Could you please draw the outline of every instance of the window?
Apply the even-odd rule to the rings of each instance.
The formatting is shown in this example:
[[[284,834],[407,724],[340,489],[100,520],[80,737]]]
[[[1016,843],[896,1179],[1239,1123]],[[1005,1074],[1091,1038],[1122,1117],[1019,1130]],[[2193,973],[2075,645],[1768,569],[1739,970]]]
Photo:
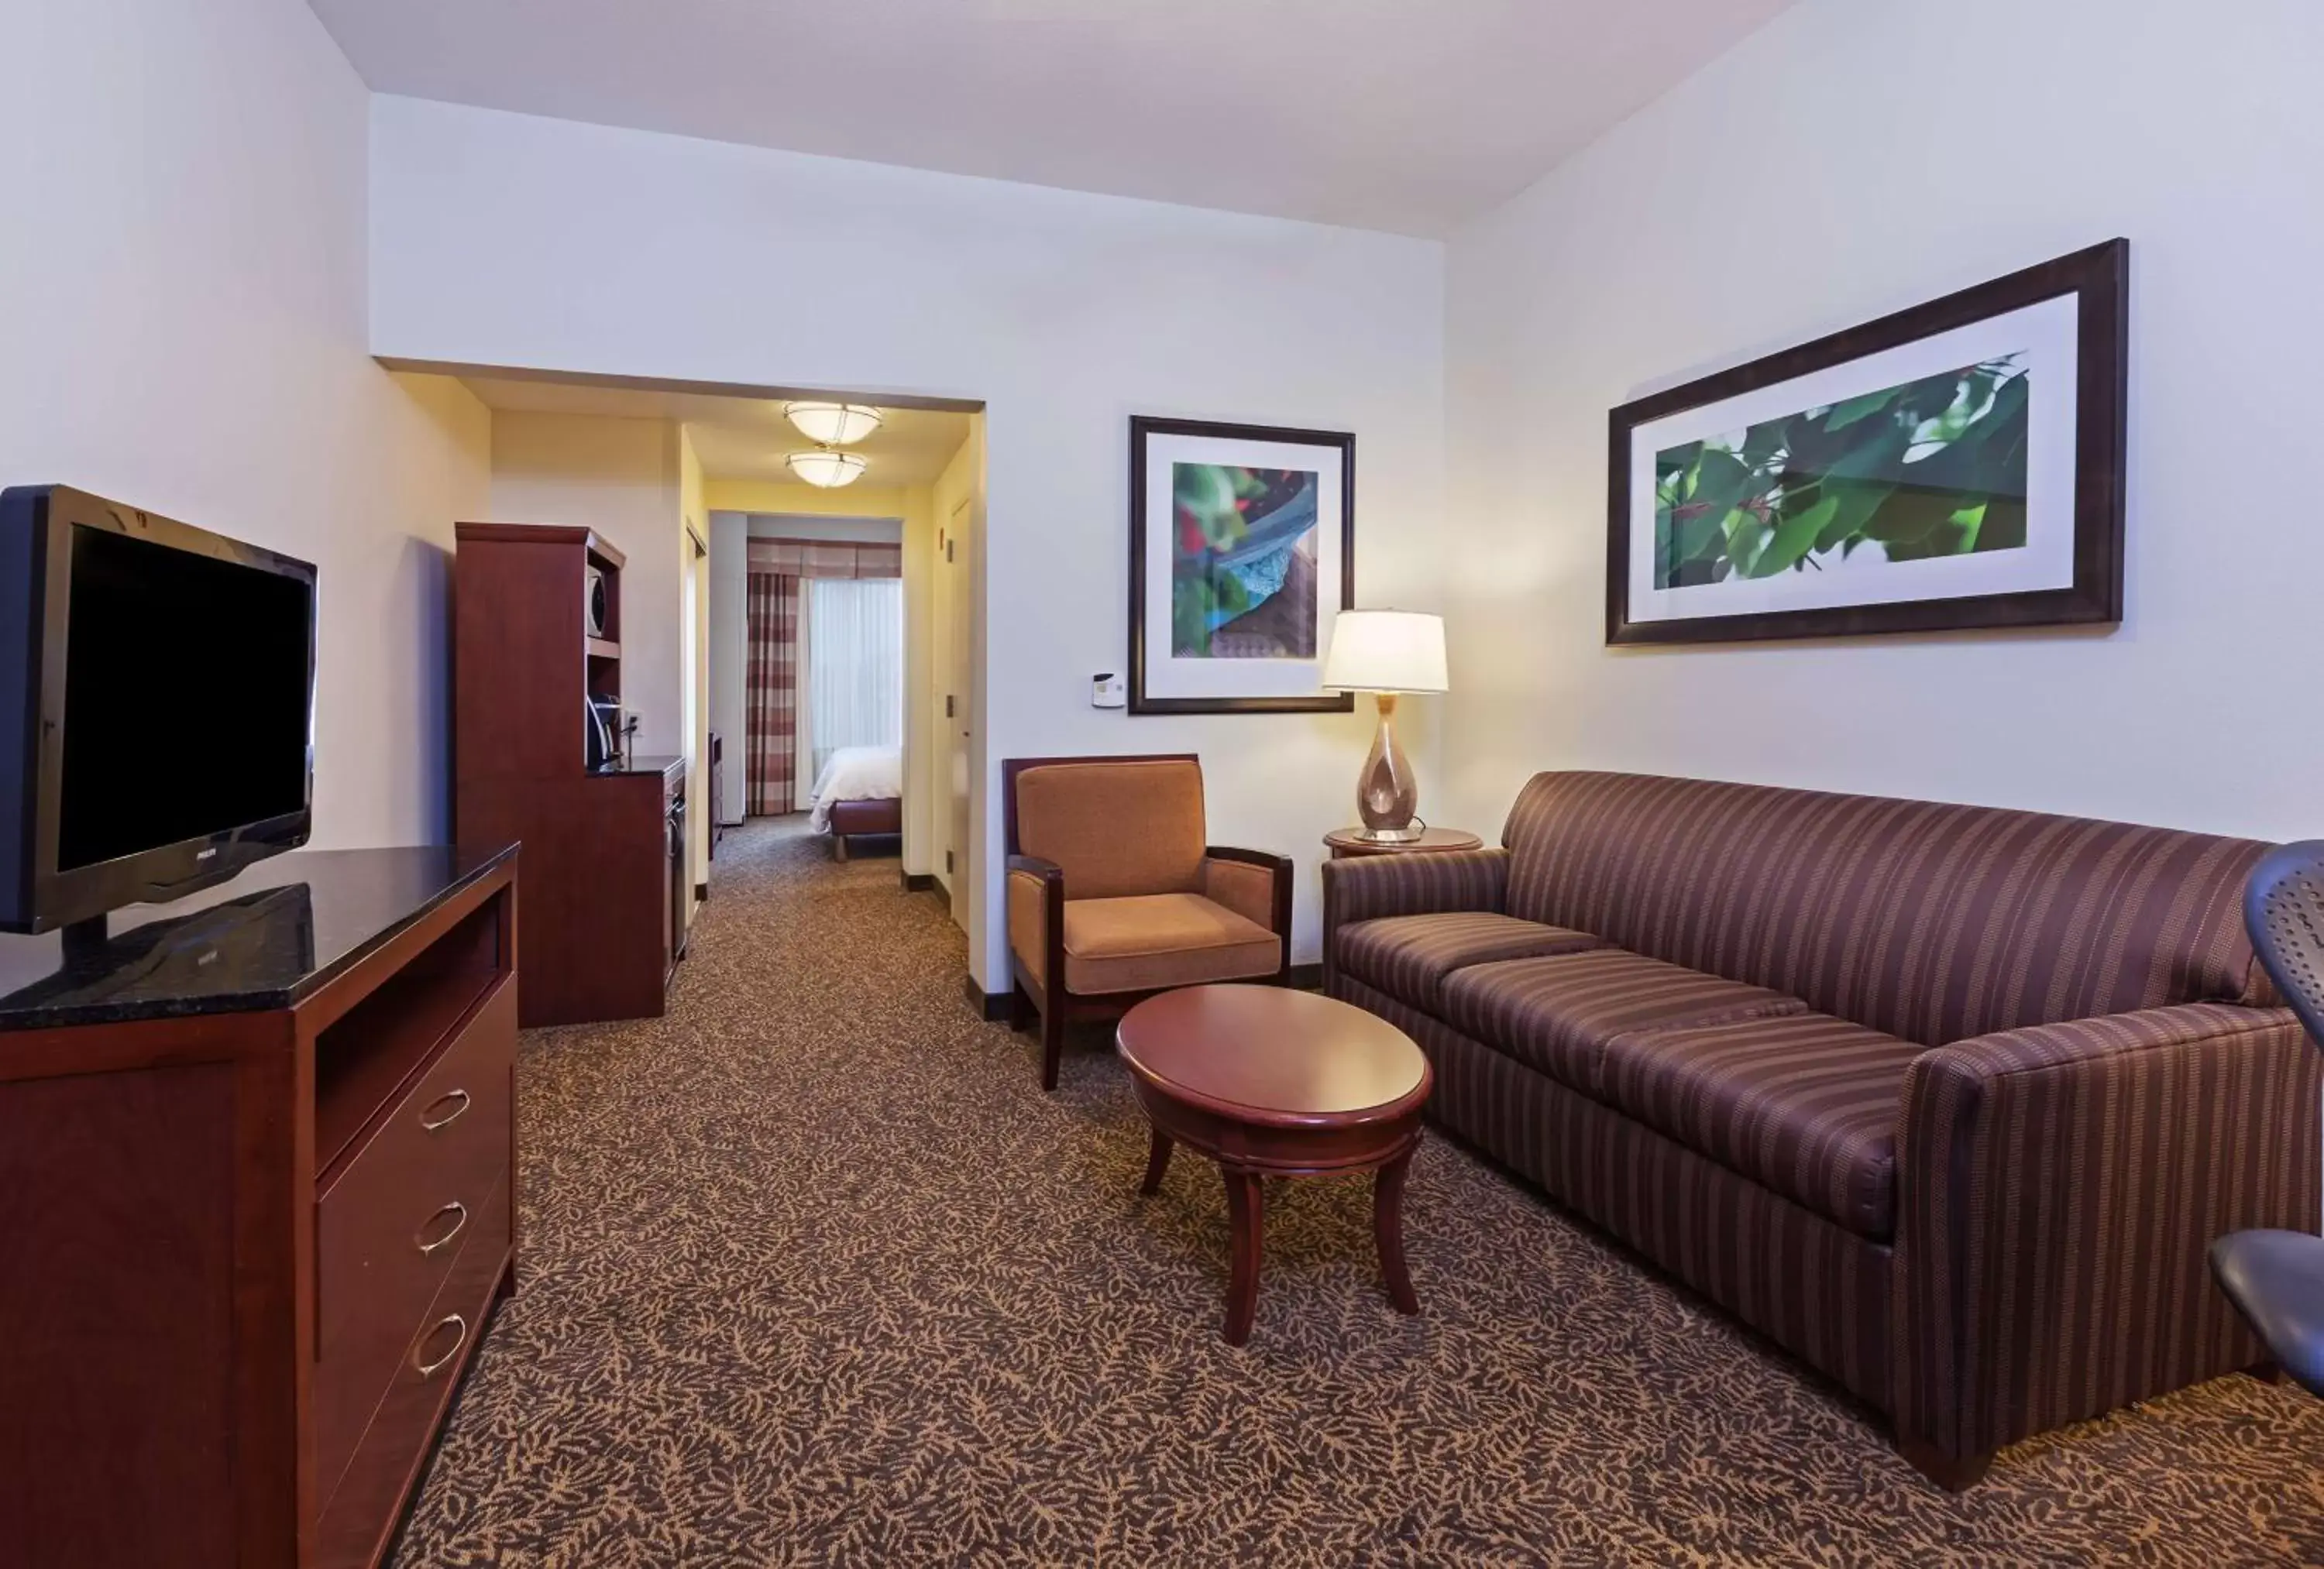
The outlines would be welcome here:
[[[898,747],[901,743],[903,706],[902,586],[899,578],[813,578],[807,583],[809,601],[807,617],[809,721],[813,776],[818,777],[833,751],[844,747]]]

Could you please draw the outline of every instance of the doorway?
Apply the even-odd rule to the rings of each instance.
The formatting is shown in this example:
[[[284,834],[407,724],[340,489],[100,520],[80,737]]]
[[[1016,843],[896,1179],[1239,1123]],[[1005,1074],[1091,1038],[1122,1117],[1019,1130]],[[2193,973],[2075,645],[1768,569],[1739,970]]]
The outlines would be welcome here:
[[[758,812],[789,819],[805,833],[818,775],[837,748],[891,745],[899,765],[890,831],[848,841],[896,861],[906,889],[942,887],[954,919],[969,926],[982,792],[973,757],[983,645],[978,619],[984,471],[982,404],[960,399],[577,374],[516,367],[442,364],[406,368],[458,379],[484,407],[492,423],[493,506],[540,520],[587,525],[628,555],[623,699],[636,722],[634,753],[684,755],[689,812],[686,867],[696,898],[710,893],[715,833]],[[753,618],[753,518],[887,528],[884,575],[901,583],[901,721],[868,737],[844,723],[817,746],[812,712],[770,717],[753,707],[769,690],[765,660],[754,665]],[[874,413],[871,428],[826,443],[797,418],[819,404]],[[809,638],[810,680],[816,607],[803,599],[783,630]],[[794,646],[783,661],[791,705],[802,703]],[[822,575],[820,563],[797,570],[802,582]],[[780,755],[781,789],[769,771]]]

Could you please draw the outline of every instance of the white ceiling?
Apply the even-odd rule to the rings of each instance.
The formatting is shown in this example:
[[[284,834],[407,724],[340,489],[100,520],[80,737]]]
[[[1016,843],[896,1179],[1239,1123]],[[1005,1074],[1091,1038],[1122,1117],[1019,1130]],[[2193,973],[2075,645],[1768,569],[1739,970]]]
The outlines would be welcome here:
[[[787,454],[814,446],[782,416],[783,400],[472,375],[460,378],[483,402],[496,410],[668,420],[685,425],[707,479],[797,482],[782,461]],[[969,416],[958,411],[882,407],[886,421],[875,435],[849,447],[868,459],[862,484],[908,485],[930,483],[938,476],[969,434]]]
[[[374,90],[770,147],[1434,235],[1509,197],[1785,7],[1791,0],[309,0]]]

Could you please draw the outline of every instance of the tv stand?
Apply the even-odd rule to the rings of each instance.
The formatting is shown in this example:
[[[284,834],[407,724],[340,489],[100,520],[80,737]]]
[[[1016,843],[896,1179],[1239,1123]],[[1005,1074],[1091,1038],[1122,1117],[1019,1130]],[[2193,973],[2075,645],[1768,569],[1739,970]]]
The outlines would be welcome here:
[[[288,853],[187,898],[123,913],[109,941],[102,918],[65,927],[66,967],[44,935],[0,936],[0,1562],[109,1569],[369,1569],[381,1562],[495,1303],[515,1289],[514,1126],[516,849],[472,852],[445,847]]]

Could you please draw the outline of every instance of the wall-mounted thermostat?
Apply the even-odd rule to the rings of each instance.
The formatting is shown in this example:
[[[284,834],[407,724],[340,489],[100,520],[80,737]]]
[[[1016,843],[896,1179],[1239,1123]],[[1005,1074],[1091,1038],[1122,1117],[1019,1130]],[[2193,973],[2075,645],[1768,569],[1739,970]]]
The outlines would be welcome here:
[[[1092,706],[1102,709],[1121,709],[1126,707],[1126,684],[1120,676],[1111,672],[1093,676]]]

